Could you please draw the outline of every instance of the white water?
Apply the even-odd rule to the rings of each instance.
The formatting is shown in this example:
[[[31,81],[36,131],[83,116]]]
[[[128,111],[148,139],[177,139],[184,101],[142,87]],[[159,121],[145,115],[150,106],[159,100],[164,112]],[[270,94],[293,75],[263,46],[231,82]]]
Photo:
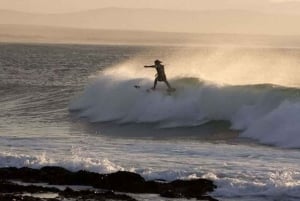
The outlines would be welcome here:
[[[93,78],[82,94],[71,103],[70,109],[79,111],[79,117],[85,117],[91,122],[97,122],[114,121],[118,123],[157,123],[159,128],[190,127],[202,125],[205,123],[218,120],[223,121],[227,121],[231,123],[231,129],[240,131],[240,136],[255,139],[262,143],[281,147],[294,148],[300,148],[300,137],[299,139],[300,121],[300,92],[298,89],[282,87],[270,85],[258,85],[236,86],[224,85],[220,86],[212,83],[201,81],[196,78],[174,78],[169,81],[178,90],[170,95],[164,91],[165,86],[161,83],[157,91],[147,93],[146,89],[152,85],[152,81],[147,78],[137,80],[124,77],[123,68],[113,68]],[[141,85],[140,89],[133,88],[135,84]]]

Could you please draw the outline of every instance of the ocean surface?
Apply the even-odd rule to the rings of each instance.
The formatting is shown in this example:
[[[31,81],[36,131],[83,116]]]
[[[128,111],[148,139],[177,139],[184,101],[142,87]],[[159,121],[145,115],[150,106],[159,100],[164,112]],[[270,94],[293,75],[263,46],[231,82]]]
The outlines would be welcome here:
[[[48,165],[62,166],[71,170],[83,169],[103,173],[125,170],[138,173],[147,179],[163,179],[168,180],[198,178],[207,178],[213,180],[218,187],[211,195],[221,200],[234,201],[295,201],[300,199],[300,49],[292,48],[264,48],[254,47],[248,48],[226,47],[176,47],[76,45],[18,44],[9,44],[1,43],[0,48],[0,167],[30,167],[37,168]],[[152,65],[155,58],[164,61],[166,71],[170,84],[178,90],[172,93],[167,93],[165,83],[159,83],[156,91],[146,92],[152,86],[155,73],[155,69],[143,68],[144,65]],[[156,196],[145,195],[142,200],[165,200]]]

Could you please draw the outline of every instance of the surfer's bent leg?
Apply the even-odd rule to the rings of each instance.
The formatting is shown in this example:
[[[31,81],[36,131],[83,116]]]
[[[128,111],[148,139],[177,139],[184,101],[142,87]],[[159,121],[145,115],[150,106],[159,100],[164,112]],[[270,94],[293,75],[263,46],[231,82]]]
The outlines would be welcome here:
[[[153,85],[152,89],[155,90],[157,84],[158,78],[156,77],[154,81],[154,87]]]
[[[168,87],[169,89],[173,89],[172,88],[167,80],[164,80],[164,81]]]

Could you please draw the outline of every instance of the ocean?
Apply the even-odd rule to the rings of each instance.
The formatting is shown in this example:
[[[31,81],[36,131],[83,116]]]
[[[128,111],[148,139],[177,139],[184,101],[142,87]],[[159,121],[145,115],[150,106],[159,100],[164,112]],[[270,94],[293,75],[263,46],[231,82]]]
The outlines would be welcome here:
[[[300,199],[300,49],[294,48],[251,47],[207,47],[95,45],[16,44],[0,43],[0,167],[25,167],[39,168],[45,166],[61,166],[73,171],[82,169],[102,173],[107,173],[123,170],[139,173],[147,180],[160,179],[171,181],[177,179],[206,178],[213,180],[218,187],[211,195],[220,200],[229,201],[295,201]],[[155,69],[144,68],[143,65],[152,65],[155,58],[163,61],[170,84],[177,90],[169,94],[164,83],[159,83],[156,91],[147,91],[153,84]],[[159,196],[145,195],[142,200],[165,200]]]

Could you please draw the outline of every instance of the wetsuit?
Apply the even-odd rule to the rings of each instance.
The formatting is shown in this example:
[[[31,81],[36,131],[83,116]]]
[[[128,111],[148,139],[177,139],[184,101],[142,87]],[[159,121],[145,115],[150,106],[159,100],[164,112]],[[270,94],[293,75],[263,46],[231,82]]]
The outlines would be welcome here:
[[[160,64],[156,64],[155,67],[157,72],[156,77],[158,81],[165,81],[167,80],[166,77],[164,69],[164,66]]]

